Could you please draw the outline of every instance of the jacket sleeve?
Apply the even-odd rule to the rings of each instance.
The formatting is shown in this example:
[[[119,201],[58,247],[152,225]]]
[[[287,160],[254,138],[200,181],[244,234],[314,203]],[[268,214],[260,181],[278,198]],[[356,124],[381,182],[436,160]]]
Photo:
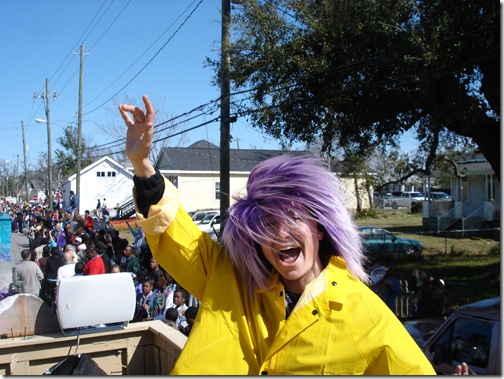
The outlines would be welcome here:
[[[201,300],[204,292],[207,279],[217,258],[222,251],[222,247],[211,240],[209,235],[201,232],[181,205],[177,188],[163,176],[164,191],[159,201],[149,207],[146,219],[143,213],[138,214],[138,226],[142,228],[153,256],[168,273],[185,289],[197,298]],[[137,187],[133,191],[136,206],[138,211],[139,203],[138,199],[146,195],[138,193],[141,189]]]
[[[137,207],[138,211],[143,215],[147,215],[150,206],[157,203],[163,195],[164,189],[164,180],[162,175],[159,170],[156,169],[156,173],[148,178],[140,178],[135,175],[133,179],[135,187],[138,195],[136,199]]]

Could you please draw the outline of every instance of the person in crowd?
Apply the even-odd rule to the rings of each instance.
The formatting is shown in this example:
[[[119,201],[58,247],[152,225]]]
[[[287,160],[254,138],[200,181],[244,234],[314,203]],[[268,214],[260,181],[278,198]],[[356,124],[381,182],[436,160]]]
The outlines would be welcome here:
[[[419,276],[422,282],[421,286],[419,288],[418,293],[415,299],[417,300],[416,305],[416,312],[415,316],[419,318],[441,316],[444,314],[445,291],[445,284],[443,279],[436,278],[424,271],[419,271]]]
[[[86,247],[86,254],[87,260],[84,267],[83,275],[90,275],[105,274],[105,268],[104,263],[101,257],[96,250],[94,242],[88,240]]]
[[[370,273],[372,284],[371,289],[384,301],[394,314],[398,315],[397,302],[397,298],[403,294],[399,280],[393,275],[393,269],[383,266],[378,263]]]
[[[43,255],[43,251],[44,247],[48,245],[48,239],[45,237],[41,237],[43,238],[37,239],[35,240],[34,244],[34,248],[32,249],[36,254],[36,259],[37,261],[41,259]]]
[[[152,310],[154,297],[153,294],[154,281],[149,278],[142,281],[142,294],[137,295],[136,309],[133,321],[137,322],[152,319]]]
[[[45,293],[46,299],[50,302],[52,307],[54,300],[55,296],[55,292],[58,276],[58,270],[64,263],[59,251],[58,247],[53,247],[50,251],[50,257],[47,259],[44,272],[45,280]]]
[[[223,227],[222,244],[217,243],[200,230],[180,204],[177,189],[154,168],[149,158],[153,140],[155,113],[149,98],[144,94],[143,99],[146,111],[134,105],[120,105],[119,110],[127,126],[126,153],[133,166],[138,224],[144,231],[153,255],[175,280],[201,301],[201,306],[186,344],[175,364],[172,374],[269,374],[337,374],[396,375],[435,374],[431,364],[394,314],[368,286],[369,278],[363,267],[365,259],[358,231],[347,208],[343,186],[321,161],[309,156],[297,157],[286,155],[268,159],[258,164],[249,175],[245,192],[236,196]]]
[[[84,263],[82,262],[77,262],[75,265],[75,275],[73,276],[83,276],[84,268]]]
[[[86,228],[87,233],[90,235],[92,234],[94,225],[94,221],[90,214],[90,212],[89,210],[85,210],[85,217],[84,217]]]
[[[180,330],[184,335],[189,336],[190,333],[193,325],[196,318],[198,309],[194,306],[189,306],[186,310],[184,315],[186,319],[187,326],[183,327],[181,325]]]
[[[157,280],[160,275],[163,275],[163,271],[161,270],[157,261],[156,261],[154,257],[150,258],[150,267],[149,274],[151,278],[153,278],[157,287]]]
[[[177,327],[182,328],[187,327],[187,322],[185,316],[185,312],[189,306],[186,305],[187,291],[181,288],[177,288],[174,292],[173,299],[174,307],[177,311],[179,315],[176,321]]]
[[[64,235],[65,241],[65,246],[67,246],[73,244],[74,244],[76,236],[74,236],[72,224],[71,222],[67,222],[64,227],[63,230],[62,234]],[[66,215],[69,217],[69,214]]]
[[[75,264],[73,261],[73,257],[71,252],[65,252],[63,255],[63,265],[59,267],[57,274],[57,279],[60,280],[63,278],[73,277],[75,274]]]
[[[167,272],[162,272],[157,278],[155,284],[153,304],[151,315],[153,319],[161,320],[165,319],[166,310],[174,306],[173,300],[174,294],[174,290],[171,277]]]
[[[107,249],[105,244],[101,241],[97,240],[99,241],[95,241],[95,244],[97,252],[103,260],[105,269],[105,273],[110,273],[111,269],[112,263],[107,253]]]
[[[102,218],[102,214],[101,201],[99,198],[97,201],[96,209],[95,207],[95,212],[98,218],[100,219]]]
[[[74,192],[75,191],[70,191],[69,207],[67,208],[67,212],[71,213],[69,214],[75,214],[73,213],[77,210],[78,212],[79,204],[79,200],[77,196]]]
[[[176,324],[176,321],[178,317],[178,311],[174,308],[168,308],[166,311],[165,315],[165,319],[163,321],[168,325],[178,330],[178,328]]]
[[[107,219],[105,225],[105,230],[110,233],[113,230],[115,230],[115,228],[112,222],[113,221],[111,221]],[[104,213],[104,218],[107,216],[108,219],[108,210],[106,215]],[[105,211],[104,209],[103,213]]]
[[[144,281],[150,278],[148,272],[145,268],[141,267],[136,273],[132,273],[132,276],[134,280],[135,286],[135,291],[137,296],[141,295],[143,292],[142,285]],[[153,283],[155,284],[154,280]]]
[[[42,281],[44,280],[44,275],[41,269],[35,262],[31,261],[31,252],[28,248],[21,251],[22,262],[16,266],[14,274],[14,279],[21,282],[21,290],[23,293],[32,294],[38,296],[40,295]]]
[[[137,272],[141,267],[141,266],[137,258],[134,254],[134,251],[132,246],[128,245],[123,250],[123,255],[125,258],[120,264],[123,272],[129,272],[134,274],[138,273]]]
[[[81,243],[77,246],[76,247],[76,252],[77,260],[82,262],[86,262],[87,258],[86,252],[87,246],[85,243]]]
[[[117,264],[113,264],[111,267],[110,273],[118,273],[122,272],[119,265]]]
[[[115,262],[120,264],[123,253],[125,247],[128,246],[128,240],[126,239],[121,238],[119,234],[120,232],[115,229],[110,232],[112,248],[114,253],[114,255],[113,259]]]
[[[46,263],[50,256],[50,250],[48,246],[43,246],[42,253],[42,259],[41,257],[38,261],[38,264],[43,272],[45,271],[45,267]]]
[[[76,249],[74,245],[72,244],[67,244],[64,249],[64,253],[68,252],[69,253],[71,254],[73,263],[77,263],[80,260],[76,253]]]
[[[66,245],[67,245],[66,232],[62,227],[62,223],[58,222],[56,225],[56,235],[57,235],[56,239],[56,243],[61,252],[63,252]]]

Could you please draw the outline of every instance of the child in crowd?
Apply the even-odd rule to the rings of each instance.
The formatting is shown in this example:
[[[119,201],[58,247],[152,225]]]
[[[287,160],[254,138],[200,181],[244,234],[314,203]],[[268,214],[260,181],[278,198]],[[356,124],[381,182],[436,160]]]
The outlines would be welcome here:
[[[149,274],[155,281],[157,284],[157,280],[160,274],[161,275],[162,275],[162,271],[159,266],[158,262],[152,257],[151,259],[150,257],[150,269]]]
[[[120,266],[117,264],[113,264],[111,267],[111,271],[109,272],[114,273],[120,273],[121,271]]]
[[[187,327],[187,323],[184,314],[187,309],[188,308],[186,304],[185,304],[187,296],[187,292],[183,289],[179,288],[181,289],[176,289],[174,293],[174,298],[175,308],[178,312],[179,315],[176,321],[177,328],[178,326],[179,328],[182,324],[182,327]]]
[[[179,329],[184,335],[189,336],[191,330],[197,315],[197,308],[193,306],[191,306],[186,309],[184,316],[186,317],[187,326],[183,327],[181,326]]]
[[[136,310],[135,315],[133,321],[135,322],[144,321],[148,319],[152,319],[151,313],[153,306],[153,301],[154,297],[153,294],[154,281],[151,279],[145,279],[142,283],[142,294],[137,296],[136,306]]]
[[[166,272],[161,272],[161,275],[158,275],[156,282],[156,288],[154,291],[154,297],[152,314],[152,318],[161,320],[165,319],[165,314],[167,309],[174,306],[173,302],[174,290],[172,283],[172,279],[170,275]]]
[[[176,323],[176,321],[178,317],[178,311],[174,308],[168,308],[166,311],[165,316],[165,320],[163,320],[166,324],[176,329],[178,329]]]

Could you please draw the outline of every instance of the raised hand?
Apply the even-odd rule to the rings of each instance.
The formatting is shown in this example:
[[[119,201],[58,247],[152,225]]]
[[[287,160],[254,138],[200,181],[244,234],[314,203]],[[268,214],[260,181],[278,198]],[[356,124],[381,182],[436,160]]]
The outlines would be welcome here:
[[[149,155],[152,144],[154,128],[155,111],[147,95],[143,95],[142,99],[144,103],[146,111],[134,105],[122,104],[119,105],[119,110],[124,121],[127,127],[126,144],[126,153],[133,166],[135,173],[138,177],[148,177],[155,174],[155,170],[150,160]],[[132,120],[129,114],[134,118]]]

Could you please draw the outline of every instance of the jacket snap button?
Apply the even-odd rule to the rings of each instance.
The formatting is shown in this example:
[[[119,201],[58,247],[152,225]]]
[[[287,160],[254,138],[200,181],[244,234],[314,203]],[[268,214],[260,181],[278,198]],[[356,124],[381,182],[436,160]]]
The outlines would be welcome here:
[[[263,371],[262,370],[261,375],[268,375],[267,371]]]
[[[333,286],[336,286],[337,284],[336,280],[335,282],[334,280],[332,283]]]
[[[312,311],[313,316],[314,315],[317,315],[318,313],[318,312],[316,309]]]

